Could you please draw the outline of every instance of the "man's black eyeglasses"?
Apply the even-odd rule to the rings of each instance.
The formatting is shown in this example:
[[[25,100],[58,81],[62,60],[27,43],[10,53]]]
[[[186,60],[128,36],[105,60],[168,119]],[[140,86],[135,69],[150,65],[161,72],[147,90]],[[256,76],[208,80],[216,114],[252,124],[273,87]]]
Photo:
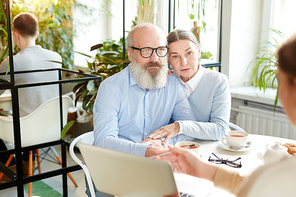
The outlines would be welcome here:
[[[148,58],[152,56],[154,49],[155,51],[157,55],[157,56],[161,57],[165,57],[167,55],[169,47],[167,46],[159,46],[161,47],[153,48],[149,47],[145,47],[141,48],[131,47],[132,49],[139,50],[142,57],[144,58]]]
[[[208,161],[213,162],[217,164],[225,164],[231,167],[237,168],[241,168],[242,166],[240,161],[237,161],[241,159],[241,157],[235,158],[229,158],[225,160],[223,158],[219,158],[216,154],[212,153],[212,155],[216,156],[214,158],[212,157],[211,159],[211,155],[208,160]]]

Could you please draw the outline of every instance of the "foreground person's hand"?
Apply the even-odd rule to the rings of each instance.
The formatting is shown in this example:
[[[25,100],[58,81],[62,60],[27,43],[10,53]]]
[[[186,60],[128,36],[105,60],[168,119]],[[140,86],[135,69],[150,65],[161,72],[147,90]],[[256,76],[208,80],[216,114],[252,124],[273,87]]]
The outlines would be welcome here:
[[[148,146],[146,150],[145,157],[150,157],[154,156],[158,154],[158,152],[167,152],[170,150],[167,148],[152,146]]]
[[[208,162],[203,160],[200,156],[189,150],[169,145],[169,149],[174,153],[166,155],[157,157],[155,159],[160,160],[168,162],[172,165],[174,172],[181,173],[183,173],[200,178],[203,178],[208,180],[213,181],[217,170],[217,165]],[[161,150],[157,152],[158,154],[162,153]]]
[[[148,134],[147,138],[154,139],[159,139],[163,137],[166,137],[162,144],[164,144],[168,142],[170,138],[177,136],[179,134],[180,126],[178,122],[177,122],[170,124],[160,128],[149,135]]]
[[[157,151],[164,152],[170,151],[166,148],[166,150],[163,145],[161,140],[159,139],[154,140],[152,139],[146,138],[145,140],[140,143],[146,143],[151,145],[149,146],[148,146],[146,150],[145,157],[149,157],[154,156],[157,154]]]

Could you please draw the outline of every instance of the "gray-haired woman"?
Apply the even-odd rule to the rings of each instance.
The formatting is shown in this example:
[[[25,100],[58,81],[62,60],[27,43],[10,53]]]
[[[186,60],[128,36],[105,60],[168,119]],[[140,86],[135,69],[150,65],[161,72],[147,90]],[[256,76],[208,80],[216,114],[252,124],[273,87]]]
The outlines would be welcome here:
[[[165,137],[167,138],[163,141],[163,145],[171,138],[179,134],[183,134],[189,136],[199,139],[208,140],[219,140],[229,128],[228,126],[230,117],[231,99],[228,80],[224,74],[204,68],[200,65],[199,60],[201,52],[199,43],[193,33],[189,31],[181,29],[176,29],[168,34],[167,39],[169,48],[168,55],[168,60],[173,69],[174,74],[178,76],[188,98],[188,99],[197,119],[196,121],[179,121],[163,127],[149,135],[148,137],[154,139]]]

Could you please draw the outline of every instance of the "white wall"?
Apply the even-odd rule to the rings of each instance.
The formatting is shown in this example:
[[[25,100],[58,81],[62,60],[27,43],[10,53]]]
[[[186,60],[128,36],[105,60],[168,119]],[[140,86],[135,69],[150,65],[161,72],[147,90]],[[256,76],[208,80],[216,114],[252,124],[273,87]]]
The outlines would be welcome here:
[[[77,25],[73,25],[76,31],[76,35],[73,39],[74,47],[74,51],[76,51],[91,55],[95,55],[95,50],[90,54],[90,47],[94,45],[98,44],[105,40],[109,37],[109,22],[110,18],[108,14],[104,12],[103,6],[108,9],[109,3],[105,0],[88,0],[86,1],[82,0],[78,0],[83,4],[87,5],[94,8],[95,10],[91,16],[87,16],[87,14],[78,9],[73,9],[73,17],[79,21],[84,24]],[[75,53],[74,56],[74,66],[81,66],[86,67],[87,65],[85,57],[79,54]]]

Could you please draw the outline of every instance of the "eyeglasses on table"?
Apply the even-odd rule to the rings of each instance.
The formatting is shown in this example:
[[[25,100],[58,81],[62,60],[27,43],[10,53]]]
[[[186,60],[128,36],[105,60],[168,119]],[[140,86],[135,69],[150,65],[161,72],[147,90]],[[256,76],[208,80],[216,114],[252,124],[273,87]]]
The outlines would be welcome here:
[[[241,162],[242,161],[238,161],[242,158],[240,157],[231,157],[227,159],[223,159],[221,156],[221,158],[219,157],[214,153],[211,154],[208,160],[208,161],[218,164],[225,164],[231,167],[237,168],[241,168],[242,167]]]

